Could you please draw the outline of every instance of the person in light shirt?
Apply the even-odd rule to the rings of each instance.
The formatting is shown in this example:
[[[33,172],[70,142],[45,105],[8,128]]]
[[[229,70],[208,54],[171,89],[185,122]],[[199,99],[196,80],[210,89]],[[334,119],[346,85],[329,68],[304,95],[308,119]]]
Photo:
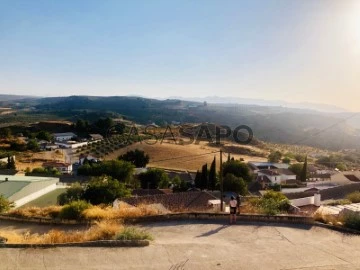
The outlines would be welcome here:
[[[230,224],[236,224],[236,220],[237,206],[237,201],[234,196],[231,196],[231,199],[229,203],[230,207]]]

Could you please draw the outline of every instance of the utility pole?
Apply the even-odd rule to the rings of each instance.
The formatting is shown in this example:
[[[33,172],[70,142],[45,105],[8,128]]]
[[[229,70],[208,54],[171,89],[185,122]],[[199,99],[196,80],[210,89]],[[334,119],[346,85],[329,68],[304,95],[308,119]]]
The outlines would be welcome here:
[[[220,152],[220,183],[221,199],[221,209],[222,213],[224,211],[223,204],[223,170],[222,153],[223,153],[221,149]]]

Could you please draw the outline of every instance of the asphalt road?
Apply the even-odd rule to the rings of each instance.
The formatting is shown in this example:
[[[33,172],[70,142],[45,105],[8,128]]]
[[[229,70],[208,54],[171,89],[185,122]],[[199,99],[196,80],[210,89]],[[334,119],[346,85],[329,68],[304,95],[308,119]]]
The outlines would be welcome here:
[[[60,248],[38,249],[0,249],[0,269],[133,269],[272,269],[360,269],[360,236],[350,236],[318,227],[300,226],[269,226],[258,224],[250,225],[246,224],[229,226],[221,224],[210,224],[179,222],[163,222],[144,225],[142,227],[152,233],[156,240],[148,247],[140,248]]]

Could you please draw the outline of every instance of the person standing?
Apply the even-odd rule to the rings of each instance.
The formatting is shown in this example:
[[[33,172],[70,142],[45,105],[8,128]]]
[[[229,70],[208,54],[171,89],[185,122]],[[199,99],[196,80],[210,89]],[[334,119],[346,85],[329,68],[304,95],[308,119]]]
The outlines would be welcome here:
[[[234,196],[231,196],[231,199],[229,203],[230,207],[230,224],[236,224],[236,219],[237,205],[237,201]]]

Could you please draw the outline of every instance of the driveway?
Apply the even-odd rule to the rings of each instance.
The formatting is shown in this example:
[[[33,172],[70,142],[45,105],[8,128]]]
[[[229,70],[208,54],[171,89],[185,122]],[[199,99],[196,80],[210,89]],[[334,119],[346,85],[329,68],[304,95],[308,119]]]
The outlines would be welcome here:
[[[155,237],[155,241],[148,247],[140,248],[61,248],[39,249],[0,249],[0,269],[328,269],[360,269],[360,236],[351,236],[321,228],[301,225],[291,226],[267,226],[263,224],[245,224],[229,226],[222,224],[206,224],[190,222],[166,222],[145,224],[142,227],[150,232]]]

